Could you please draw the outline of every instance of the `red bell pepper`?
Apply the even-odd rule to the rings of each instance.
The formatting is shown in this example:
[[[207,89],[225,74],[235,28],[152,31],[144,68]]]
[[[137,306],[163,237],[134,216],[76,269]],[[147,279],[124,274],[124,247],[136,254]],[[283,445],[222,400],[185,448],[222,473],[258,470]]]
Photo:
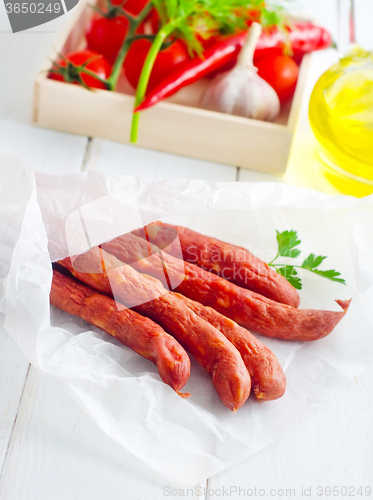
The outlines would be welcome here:
[[[161,100],[172,95],[185,86],[193,83],[199,79],[209,74],[216,74],[229,69],[235,65],[238,56],[247,36],[247,31],[227,37],[222,37],[204,51],[201,57],[196,57],[178,65],[177,69],[160,82],[145,98],[143,102],[136,108],[134,112],[142,111],[154,105]],[[316,50],[331,46],[331,38],[329,33],[323,28],[306,21],[306,23],[296,23],[292,29],[289,28],[289,40],[296,62],[300,61],[304,54]],[[257,58],[271,54],[282,53],[286,45],[285,35],[277,30],[273,30],[269,33],[263,33],[259,40],[253,58]]]

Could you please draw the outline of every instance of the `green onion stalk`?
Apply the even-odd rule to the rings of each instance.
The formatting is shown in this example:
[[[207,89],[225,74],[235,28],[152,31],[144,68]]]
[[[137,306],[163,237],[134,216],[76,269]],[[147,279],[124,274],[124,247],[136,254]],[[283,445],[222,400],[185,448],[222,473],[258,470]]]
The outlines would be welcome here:
[[[170,22],[161,28],[161,29],[156,36],[148,53],[143,66],[137,86],[135,100],[135,108],[142,103],[145,96],[148,84],[153,67],[158,54],[167,37],[174,31],[177,22]],[[140,112],[133,113],[131,132],[131,142],[136,143],[137,141],[139,120]]]

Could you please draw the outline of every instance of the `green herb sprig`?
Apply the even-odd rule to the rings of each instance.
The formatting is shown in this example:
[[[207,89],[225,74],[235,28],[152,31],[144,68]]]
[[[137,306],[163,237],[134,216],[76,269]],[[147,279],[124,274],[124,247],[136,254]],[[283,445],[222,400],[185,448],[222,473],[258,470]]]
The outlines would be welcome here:
[[[300,277],[298,275],[297,269],[304,269],[335,282],[346,284],[345,280],[337,277],[342,274],[334,270],[321,270],[317,267],[327,258],[324,256],[316,256],[313,252],[305,259],[301,265],[291,264],[292,265],[274,263],[280,257],[297,258],[301,252],[299,248],[295,248],[302,242],[298,238],[297,231],[291,230],[282,232],[276,231],[277,235],[278,251],[276,256],[268,265],[275,268],[278,273],[283,276],[297,289],[302,289],[302,285]]]

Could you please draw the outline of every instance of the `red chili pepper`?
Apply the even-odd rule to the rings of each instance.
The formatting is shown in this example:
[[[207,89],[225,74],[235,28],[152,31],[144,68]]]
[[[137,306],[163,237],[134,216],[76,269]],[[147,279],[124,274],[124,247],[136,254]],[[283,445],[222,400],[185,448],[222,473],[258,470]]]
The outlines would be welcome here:
[[[314,25],[310,22],[303,22],[301,23],[295,23],[292,28],[288,27],[288,43],[291,48],[293,53],[292,57],[299,66],[304,55],[311,52],[329,47],[332,42],[331,36],[329,32],[320,26]],[[279,55],[286,52],[286,40],[283,32],[279,32],[275,26],[270,32],[263,32],[257,44],[254,56],[254,62],[260,58],[268,56]],[[237,61],[237,56],[208,74],[208,78],[213,78],[217,75],[233,68]]]
[[[185,86],[193,83],[204,76],[212,74],[216,74],[229,69],[235,65],[238,54],[246,39],[247,31],[235,35],[222,38],[206,49],[201,57],[196,57],[178,65],[177,69],[160,82],[145,98],[143,102],[136,108],[135,112],[141,111],[154,105],[161,100],[172,95]],[[289,29],[289,39],[295,58],[298,63],[305,53],[329,47],[331,43],[331,36],[324,28],[316,26],[309,22],[295,24],[293,29]],[[282,53],[286,45],[285,35],[276,29],[268,33],[263,33],[257,44],[254,57],[257,58],[271,54]]]
[[[289,33],[289,42],[294,53],[302,53],[302,55],[320,49],[329,47],[331,44],[331,37],[328,31],[320,26],[315,25],[310,22],[303,22],[299,23],[295,23],[292,27],[288,27],[287,29]],[[275,28],[268,34],[264,32],[259,41],[257,47],[258,51],[271,51],[280,49],[283,50],[286,42],[284,34]],[[268,55],[267,53],[263,54],[264,55]]]
[[[159,83],[145,98],[143,102],[135,110],[135,112],[141,111],[155,104],[161,100],[172,95],[181,88],[194,82],[228,62],[233,58],[237,56],[248,33],[244,32],[239,34],[228,37],[221,41],[215,43],[204,51],[203,58],[196,57],[179,64],[176,70]]]
[[[295,23],[295,29],[291,31],[289,36],[293,52],[293,59],[299,64],[303,58],[304,54],[330,47],[332,43],[332,39],[330,33],[325,29],[319,26],[314,25],[310,22],[303,23]]]

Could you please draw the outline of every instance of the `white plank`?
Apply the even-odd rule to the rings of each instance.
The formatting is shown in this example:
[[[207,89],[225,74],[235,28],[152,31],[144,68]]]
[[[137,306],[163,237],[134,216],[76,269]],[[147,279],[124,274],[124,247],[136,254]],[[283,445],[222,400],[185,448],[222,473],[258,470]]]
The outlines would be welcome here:
[[[236,181],[236,167],[229,166],[202,160],[198,160],[186,157],[118,143],[100,139],[93,139],[89,146],[86,166],[90,169],[113,173],[131,174],[152,179],[156,181],[165,179],[176,178],[187,178],[204,179],[210,181]]]
[[[372,431],[373,411],[373,394],[371,390],[373,379],[373,367],[354,379],[350,384],[279,440],[236,466],[210,479],[209,484],[210,494],[207,500],[218,500],[219,496],[218,489],[240,487],[246,490],[246,497],[250,496],[247,489],[265,489],[265,495],[275,499],[286,498],[302,498],[302,487],[311,488],[311,498],[327,498],[327,496],[318,496],[317,486],[355,487],[355,497],[363,498],[357,494],[358,488],[369,486],[373,489],[373,435]],[[297,494],[283,493],[280,489],[295,489]],[[258,492],[256,496],[252,494],[252,498],[259,498],[264,495]],[[233,498],[240,498],[245,495],[241,492],[241,496],[232,495]],[[270,489],[276,490],[272,496]],[[341,494],[336,498],[346,498]]]
[[[27,163],[38,171],[54,173],[65,173],[79,170],[83,160],[88,138],[36,128],[31,125],[32,109],[33,80],[42,62],[53,43],[58,32],[68,16],[64,16],[53,21],[44,27],[15,34],[3,31],[0,35],[0,67],[2,68],[0,86],[0,154],[8,151],[15,152]],[[0,27],[8,26],[4,5],[0,6]]]
[[[60,386],[40,376],[32,367],[27,382],[3,473],[3,480],[0,486],[0,500],[102,500],[106,498],[111,500],[164,499],[169,490],[174,487],[137,458],[127,452],[109,438],[81,411]],[[192,496],[188,497],[203,499],[204,496]],[[178,494],[171,497],[180,498]]]
[[[12,433],[18,410],[29,367],[29,364],[16,344],[10,336],[2,329],[3,315],[0,315],[0,390],[0,477]]]
[[[86,145],[88,141],[86,137],[74,136],[67,134],[54,132],[49,130],[37,129],[26,124],[11,120],[2,120],[0,123],[0,154],[8,152],[16,153],[20,158],[37,171],[46,173],[61,174],[74,172],[80,170],[84,156]]]

